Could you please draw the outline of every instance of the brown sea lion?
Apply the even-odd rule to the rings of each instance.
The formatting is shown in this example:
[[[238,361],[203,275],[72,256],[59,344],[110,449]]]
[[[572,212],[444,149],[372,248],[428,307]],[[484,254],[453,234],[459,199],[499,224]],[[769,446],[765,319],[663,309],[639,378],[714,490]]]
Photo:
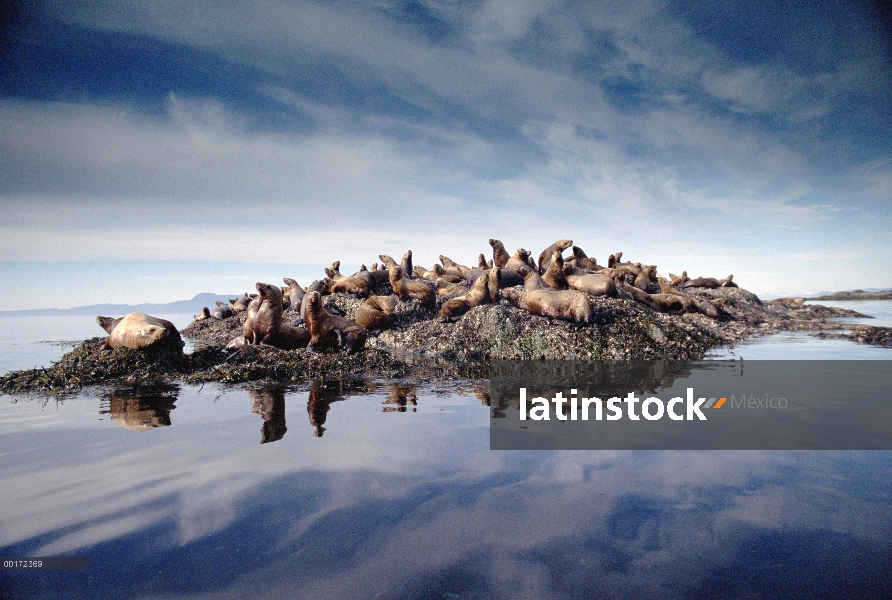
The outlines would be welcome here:
[[[720,320],[722,315],[724,312],[722,308],[725,302],[725,298],[715,298],[713,299],[703,301],[697,304],[697,310],[701,313],[708,317],[716,320]]]
[[[282,323],[283,306],[281,289],[277,286],[265,283],[259,282],[255,286],[259,293],[248,309],[248,315],[243,327],[243,335],[231,341],[227,348],[239,348],[251,344],[262,344],[285,350],[289,350],[305,347],[309,341],[309,333],[306,329],[295,327]]]
[[[441,278],[435,282],[438,297],[461,296],[467,294],[470,290],[470,288],[462,284],[456,284],[449,282]]]
[[[577,246],[573,246],[572,249],[573,256],[576,260],[577,266],[585,270],[593,272],[597,272],[603,269],[603,267],[597,264],[596,260],[589,258],[581,248]]]
[[[424,305],[433,306],[437,297],[434,288],[427,283],[417,280],[406,280],[403,275],[402,268],[398,265],[394,265],[390,270],[390,282],[394,293],[402,300],[406,300],[410,297],[420,299]]]
[[[550,258],[547,262],[548,266],[542,276],[542,280],[550,287],[555,289],[564,290],[568,289],[569,285],[563,271],[564,262],[560,250],[555,250]]]
[[[671,285],[671,283],[662,277],[658,277],[658,283],[662,294],[674,295],[680,298],[684,308],[685,312],[695,312],[698,310],[697,305],[693,298]]]
[[[642,267],[640,272],[637,276],[633,285],[639,289],[646,292],[648,291],[652,284],[656,284],[655,273],[657,267],[650,265]]]
[[[143,313],[135,312],[118,319],[109,317],[97,316],[97,323],[110,334],[103,347],[114,349],[124,347],[136,350],[142,350],[150,347],[181,351],[185,344],[175,326],[169,321],[150,316]]]
[[[349,353],[359,351],[364,347],[367,337],[367,330],[350,319],[330,314],[323,308],[321,295],[317,292],[310,292],[304,297],[305,313],[305,319],[310,335],[309,344],[306,349],[311,352],[318,352],[320,348],[327,346],[337,346],[344,349]]]
[[[578,323],[591,323],[593,319],[593,310],[590,301],[585,293],[574,290],[559,290],[539,289],[529,290],[514,287],[501,290],[500,294],[507,299],[513,305],[536,315],[561,319]]]
[[[618,277],[616,280],[617,289],[621,289],[630,294],[634,300],[651,308],[659,312],[686,312],[685,304],[678,295],[666,294],[650,294],[638,288],[627,283],[624,278]]]
[[[673,287],[677,288],[686,282],[690,279],[684,270],[681,276],[677,276],[669,272],[669,278],[670,282]]]
[[[515,253],[507,262],[504,268],[511,270],[513,270],[515,266],[520,265],[528,266],[533,269],[536,269],[536,265],[532,261],[530,252],[522,248],[518,248]]]
[[[440,278],[444,279],[452,283],[459,283],[465,281],[467,274],[463,275],[457,270],[453,268],[445,268],[438,264],[435,264],[431,272],[433,274],[430,280],[435,281]]]
[[[368,330],[380,330],[389,328],[394,323],[395,299],[390,296],[374,295],[366,299],[356,310],[354,316],[354,322]]]
[[[482,304],[488,304],[498,300],[492,296],[490,291],[493,287],[490,280],[495,279],[494,288],[498,294],[498,270],[492,269],[485,274],[480,276],[474,284],[470,291],[465,295],[447,300],[441,307],[439,315],[442,322],[449,322],[461,316],[471,309]]]
[[[351,276],[347,277],[330,268],[326,268],[325,273],[331,281],[329,288],[329,293],[344,293],[353,295],[357,297],[364,298],[369,296],[371,287],[368,280],[362,277]]]
[[[478,254],[478,262],[477,269],[482,270],[487,270],[493,268],[493,263],[491,259],[487,261],[484,254]]]
[[[246,292],[241,298],[231,299],[230,302],[230,307],[233,313],[239,313],[245,311],[252,300],[256,295],[249,295]]]
[[[232,316],[235,314],[232,310],[231,305],[216,300],[216,306],[211,312],[211,317],[219,320],[223,320]]]
[[[459,264],[455,262],[448,257],[441,255],[439,256],[441,263],[446,270],[452,269],[460,274],[462,278],[466,277],[469,271],[471,271],[471,267]]]
[[[584,269],[564,263],[564,275],[568,284],[570,289],[581,291],[596,296],[616,296],[616,284],[612,278],[602,273],[591,273]]]
[[[572,240],[558,240],[540,253],[537,265],[540,274],[544,273],[551,261],[555,251],[561,252],[566,249],[572,246],[573,244]]]
[[[407,279],[411,279],[413,276],[413,262],[412,260],[413,256],[411,250],[407,250],[407,251],[402,258],[400,265],[402,267],[404,275]]]
[[[739,287],[737,284],[732,281],[733,277],[733,274],[727,277],[722,284],[723,287]]]
[[[504,268],[511,257],[507,252],[502,242],[496,239],[489,239],[489,243],[493,250],[493,265],[500,268]]]
[[[709,277],[705,278],[703,277],[693,278],[679,286],[679,289],[694,288],[694,287],[710,289],[714,289],[719,287],[723,284],[719,280]]]
[[[305,295],[305,291],[294,279],[288,278],[283,278],[283,282],[287,284],[290,290],[289,297],[290,309],[295,311],[300,312],[302,301]]]
[[[201,312],[194,316],[194,320],[198,321],[201,320],[206,320],[212,318],[210,311],[207,307],[203,307]]]

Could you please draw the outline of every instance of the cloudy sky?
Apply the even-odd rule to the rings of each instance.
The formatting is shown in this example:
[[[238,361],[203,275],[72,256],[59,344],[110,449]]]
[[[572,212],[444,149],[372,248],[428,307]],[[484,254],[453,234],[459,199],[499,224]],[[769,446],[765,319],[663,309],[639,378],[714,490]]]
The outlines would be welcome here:
[[[603,263],[612,251],[670,272],[722,277],[732,273],[742,286],[765,295],[892,285],[892,39],[889,10],[868,2],[667,1],[425,0],[204,2],[192,1],[65,0],[15,4],[4,12],[0,66],[0,309],[73,306],[101,302],[161,302],[187,298],[199,292],[236,293],[288,275],[306,284],[335,258],[348,270],[412,248],[416,263],[430,266],[441,253],[470,264],[491,237],[538,252],[558,238],[569,238]]]

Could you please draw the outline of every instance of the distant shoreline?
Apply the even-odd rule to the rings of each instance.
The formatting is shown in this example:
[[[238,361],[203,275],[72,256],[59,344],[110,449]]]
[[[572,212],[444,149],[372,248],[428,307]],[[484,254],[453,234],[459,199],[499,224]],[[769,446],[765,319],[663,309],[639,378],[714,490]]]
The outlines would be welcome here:
[[[95,316],[99,315],[120,316],[133,312],[143,312],[149,314],[177,314],[184,313],[197,314],[206,306],[213,309],[217,300],[228,304],[230,299],[240,297],[241,294],[222,295],[211,293],[200,293],[190,299],[166,303],[147,303],[135,305],[119,304],[101,304],[76,307],[65,309],[52,308],[48,309],[28,309],[5,311],[0,311],[0,317],[61,316]]]
[[[836,292],[832,294],[809,298],[805,299],[809,301],[846,301],[869,300],[892,300],[892,290],[877,291],[869,292],[861,290],[848,291]]]

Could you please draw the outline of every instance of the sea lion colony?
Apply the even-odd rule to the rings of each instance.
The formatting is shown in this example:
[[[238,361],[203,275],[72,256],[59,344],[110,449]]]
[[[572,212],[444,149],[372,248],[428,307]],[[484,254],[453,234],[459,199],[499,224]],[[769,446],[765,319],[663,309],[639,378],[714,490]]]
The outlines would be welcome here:
[[[285,350],[304,348],[314,353],[326,348],[355,352],[363,349],[369,330],[383,330],[393,326],[397,303],[416,301],[427,310],[436,310],[441,323],[454,322],[476,306],[506,302],[517,308],[546,319],[555,319],[582,326],[592,323],[596,313],[592,298],[629,298],[657,312],[676,314],[698,312],[716,320],[723,318],[722,299],[706,300],[693,297],[683,290],[699,287],[711,289],[733,285],[731,276],[723,279],[669,275],[668,279],[657,274],[656,266],[622,261],[622,253],[611,254],[605,268],[569,240],[559,240],[541,252],[535,262],[530,251],[520,248],[510,256],[501,241],[491,238],[492,260],[480,253],[475,267],[465,266],[444,255],[430,270],[413,263],[411,250],[407,251],[398,264],[390,255],[378,255],[382,265],[363,266],[349,277],[340,273],[340,260],[325,268],[325,277],[302,288],[294,279],[284,278],[284,288],[258,281],[255,294],[232,299],[229,305],[221,303],[212,311],[205,307],[195,320],[225,319],[240,313],[246,313],[241,334],[228,343],[227,348],[234,351],[249,345],[263,345]],[[340,295],[364,300],[351,319],[325,311],[321,296]],[[146,338],[133,343],[115,342],[134,349],[147,347]],[[109,317],[98,317],[100,324],[112,321]],[[562,253],[572,246],[572,254],[565,258]]]

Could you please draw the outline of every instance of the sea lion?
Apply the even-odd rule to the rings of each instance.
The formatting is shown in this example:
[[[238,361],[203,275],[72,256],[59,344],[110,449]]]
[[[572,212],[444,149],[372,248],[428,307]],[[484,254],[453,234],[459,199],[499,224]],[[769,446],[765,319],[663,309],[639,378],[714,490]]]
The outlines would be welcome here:
[[[257,297],[252,301],[248,309],[248,315],[243,327],[243,335],[229,343],[226,348],[239,348],[251,344],[261,344],[271,346],[283,350],[289,350],[305,347],[309,341],[310,335],[306,329],[295,327],[282,323],[283,306],[281,289],[277,286],[261,282],[257,282],[255,286],[259,293]]]
[[[407,279],[411,279],[413,276],[413,264],[412,259],[413,255],[411,250],[407,250],[407,251],[402,258],[400,265],[402,267],[404,275]]]
[[[530,252],[522,248],[518,248],[513,256],[509,259],[504,268],[511,270],[513,270],[516,265],[523,265],[528,266],[533,269],[536,269],[536,265],[532,261]]]
[[[710,289],[714,289],[719,287],[723,284],[719,280],[709,277],[700,277],[693,279],[691,279],[679,286],[679,289],[683,289],[696,287]]]
[[[597,272],[603,269],[603,266],[597,265],[597,261],[589,258],[581,248],[577,246],[572,246],[572,252],[578,266],[579,267],[585,270],[593,272]]]
[[[655,276],[656,266],[649,265],[642,267],[641,272],[637,275],[633,285],[643,291],[648,292],[652,284],[656,284]]]
[[[380,330],[389,328],[394,322],[395,301],[392,296],[374,295],[366,299],[356,310],[354,316],[354,322],[368,330]]]
[[[347,277],[342,275],[337,271],[330,268],[326,268],[325,273],[331,281],[329,288],[329,293],[344,293],[353,295],[357,297],[364,298],[369,296],[371,287],[368,280],[362,277]]]
[[[446,270],[452,269],[460,274],[462,278],[466,277],[471,268],[464,265],[458,264],[448,257],[441,254],[439,258],[441,263]]]
[[[401,266],[396,263],[394,259],[388,255],[380,254],[379,258],[384,266],[385,269],[389,272],[391,268],[397,266]]]
[[[210,311],[207,307],[203,307],[201,312],[193,317],[197,321],[202,320],[206,320],[212,318]]]
[[[723,287],[739,287],[737,284],[732,281],[733,277],[733,274],[730,274],[722,284]]]
[[[114,349],[124,347],[136,350],[143,350],[150,347],[181,351],[185,344],[175,326],[169,321],[150,316],[139,312],[133,312],[119,319],[109,317],[97,316],[97,323],[110,334],[103,347]]]
[[[564,263],[564,267],[563,272],[570,289],[581,291],[594,296],[616,296],[616,284],[612,278],[602,273],[591,273],[579,267]]]
[[[498,289],[498,269],[493,269],[488,271],[485,275],[481,275],[467,294],[445,301],[441,307],[439,315],[442,322],[449,322],[461,316],[471,309],[482,304],[492,303],[497,301]],[[495,279],[494,289],[496,290],[496,297],[492,296],[490,290],[494,287],[491,283],[491,279]]]
[[[436,279],[441,278],[452,283],[459,283],[465,281],[467,274],[470,270],[463,275],[457,270],[453,268],[445,268],[435,263],[431,272],[433,274],[431,278],[432,281],[436,281]]]
[[[686,282],[690,279],[685,271],[684,270],[681,276],[677,276],[669,272],[669,278],[670,282],[673,287],[677,288]]]
[[[241,298],[231,299],[230,302],[230,307],[233,313],[239,313],[245,311],[252,300],[256,295],[249,295],[246,292]]]
[[[660,286],[660,290],[662,294],[674,295],[680,298],[684,308],[685,312],[694,312],[698,310],[696,302],[691,297],[677,289],[668,281],[661,277],[658,277],[658,282]]]
[[[462,284],[455,284],[447,281],[444,279],[440,278],[435,281],[438,297],[461,296],[467,294],[470,290],[470,288]]]
[[[491,259],[487,261],[484,254],[480,253],[478,256],[478,264],[477,269],[483,270],[487,270],[493,268],[493,262]]]
[[[542,280],[550,287],[555,289],[564,290],[568,289],[569,285],[563,271],[564,262],[560,250],[555,250],[550,258],[547,262],[548,266],[542,276]]]
[[[713,298],[715,299],[706,300],[697,304],[697,310],[701,313],[708,317],[716,320],[720,320],[723,313],[724,312],[722,308],[725,302],[725,298]]]
[[[616,282],[617,288],[623,290],[631,295],[634,300],[651,308],[659,312],[686,312],[686,305],[679,296],[675,295],[659,293],[660,294],[650,294],[638,288],[627,283],[623,277],[617,277]]]
[[[395,265],[390,270],[390,282],[394,293],[402,300],[406,300],[410,297],[420,299],[424,305],[432,306],[435,304],[436,296],[434,288],[432,286],[417,280],[406,280],[403,274],[402,267]]]
[[[607,265],[608,268],[613,268],[615,264],[619,263],[623,253],[619,252],[614,254],[609,255]]]
[[[290,290],[289,297],[290,309],[299,312],[301,308],[301,304],[306,292],[294,279],[288,278],[283,278],[283,282],[287,284]]]
[[[489,243],[493,250],[493,265],[504,269],[511,257],[507,252],[502,242],[496,239],[489,239]]]
[[[216,306],[211,313],[211,317],[219,320],[223,320],[232,316],[235,314],[232,309],[230,305],[216,300]]]
[[[340,316],[332,315],[323,309],[321,295],[317,292],[310,292],[304,297],[305,313],[305,319],[310,335],[307,351],[318,352],[321,347],[335,345],[339,346],[349,353],[358,351],[363,348],[367,338],[367,330],[353,321]]]
[[[538,261],[538,269],[540,274],[546,270],[551,261],[555,251],[561,252],[566,249],[572,246],[573,244],[572,240],[558,240],[540,253]]]
[[[514,287],[504,289],[499,292],[514,306],[536,315],[561,319],[578,323],[591,323],[593,319],[593,312],[591,303],[585,293],[574,290],[557,290],[539,289],[529,290]]]

